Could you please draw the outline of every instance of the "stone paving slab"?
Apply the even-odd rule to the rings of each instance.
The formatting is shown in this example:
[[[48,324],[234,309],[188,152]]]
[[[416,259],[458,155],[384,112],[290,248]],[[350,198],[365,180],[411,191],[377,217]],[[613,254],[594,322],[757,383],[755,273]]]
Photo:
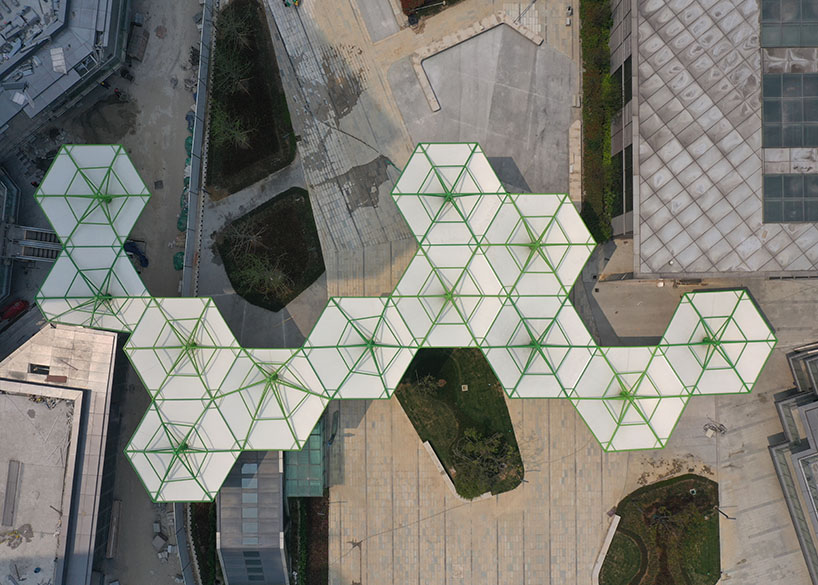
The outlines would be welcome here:
[[[358,7],[358,11],[363,19],[370,39],[372,43],[376,43],[398,32],[399,28],[391,4],[389,0],[356,0]]]
[[[574,65],[568,57],[545,43],[537,46],[508,26],[500,25],[423,61],[423,66],[442,108],[437,112],[430,111],[408,58],[397,62],[389,70],[388,78],[399,107],[413,141],[477,140],[489,157],[508,159],[517,167],[513,178],[524,176],[527,190],[534,192],[569,192],[569,164],[568,147],[569,128],[574,114],[571,106],[577,80]],[[495,163],[495,170],[501,172],[503,166]],[[500,176],[507,185],[508,177]]]
[[[807,338],[818,337],[818,326],[804,318],[818,308],[818,284],[799,282],[748,281],[720,283],[726,286],[747,284],[773,324],[781,342],[751,396],[698,397],[689,404],[668,446],[660,451],[604,454],[568,402],[556,400],[507,400],[526,471],[525,482],[515,490],[478,503],[464,504],[450,495],[397,400],[338,403],[342,427],[330,453],[331,467],[343,470],[331,480],[331,508],[340,511],[330,518],[330,583],[345,584],[362,577],[361,583],[587,584],[610,522],[607,512],[629,492],[647,483],[691,470],[719,481],[721,505],[736,521],[721,519],[723,581],[752,585],[807,583],[808,576],[767,450],[767,437],[781,431],[771,396],[792,384],[784,353]],[[619,332],[642,337],[660,335],[679,299],[679,289],[641,286],[638,291],[628,282],[599,282],[603,297],[618,299],[612,321]],[[713,420],[726,424],[728,431],[723,437],[706,438],[702,425]],[[361,559],[350,543],[361,541]],[[787,307],[776,303],[779,298],[793,299]]]

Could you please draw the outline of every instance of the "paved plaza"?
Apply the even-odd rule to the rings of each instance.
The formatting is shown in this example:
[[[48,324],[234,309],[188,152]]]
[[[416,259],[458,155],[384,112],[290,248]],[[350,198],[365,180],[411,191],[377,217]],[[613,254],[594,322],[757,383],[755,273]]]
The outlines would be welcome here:
[[[525,482],[513,491],[469,505],[451,495],[397,400],[366,402],[332,402],[329,410],[340,409],[339,437],[330,449],[330,584],[350,583],[581,584],[591,583],[591,572],[610,522],[607,512],[627,493],[649,482],[692,470],[720,482],[720,505],[734,520],[721,519],[723,581],[753,585],[807,583],[807,571],[767,449],[767,437],[781,431],[771,395],[793,385],[784,354],[805,339],[818,338],[818,328],[808,317],[818,309],[818,301],[796,301],[783,307],[778,298],[818,299],[818,285],[793,282],[756,281],[747,283],[775,328],[780,341],[752,396],[699,397],[690,402],[665,450],[627,453],[603,453],[567,400],[507,400],[526,470]],[[599,300],[618,334],[641,337],[661,335],[684,289],[633,283],[600,283]],[[729,428],[726,436],[706,438],[702,425],[715,420]]]
[[[571,107],[576,81],[575,65],[569,57],[548,44],[537,46],[507,25],[500,25],[424,60],[423,67],[442,109],[433,113],[424,97],[408,57],[396,63],[389,69],[389,80],[413,142],[434,141],[478,141],[508,189],[515,191],[541,193],[568,192],[568,131],[573,115],[579,116],[579,110]]]
[[[689,404],[666,450],[604,454],[568,402],[557,400],[508,401],[526,470],[525,482],[514,491],[476,503],[463,503],[448,490],[397,400],[331,402],[329,412],[340,411],[338,435],[329,452],[330,514],[330,584],[436,583],[561,585],[590,583],[592,569],[610,522],[609,511],[627,492],[652,481],[691,470],[719,480],[721,505],[735,520],[722,519],[722,581],[753,585],[804,583],[808,576],[767,449],[767,437],[781,431],[771,395],[792,385],[783,353],[818,334],[814,319],[818,286],[809,282],[746,281],[776,330],[780,343],[752,396],[700,397]],[[565,5],[549,0],[523,13],[527,5],[476,1],[459,3],[411,30],[397,14],[396,2],[358,0],[345,4],[305,3],[296,11],[269,0],[273,37],[299,144],[304,184],[310,189],[327,268],[326,295],[379,295],[392,289],[416,247],[388,194],[416,140],[480,140],[509,190],[567,191],[570,168],[575,162],[568,130],[580,112],[572,107],[579,81],[577,29],[565,25]],[[593,267],[605,263],[599,257],[583,277],[586,282],[579,300],[605,324],[588,327],[611,338],[649,338],[661,335],[682,293],[692,288],[658,287],[656,282],[596,282]],[[411,65],[412,55],[494,14],[502,8],[546,40],[540,47],[503,25],[423,61],[423,69],[441,106],[436,113],[430,108]],[[702,426],[713,420],[728,426],[727,435],[706,438]],[[712,288],[734,286],[736,282],[702,283]]]

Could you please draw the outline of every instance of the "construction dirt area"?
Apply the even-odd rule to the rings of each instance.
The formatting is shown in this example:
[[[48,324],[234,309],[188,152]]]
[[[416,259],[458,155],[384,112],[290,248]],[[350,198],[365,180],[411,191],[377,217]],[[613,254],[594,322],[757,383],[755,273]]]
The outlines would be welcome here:
[[[77,115],[66,125],[68,131],[82,137],[85,142],[112,142],[124,145],[152,196],[130,236],[143,245],[150,262],[140,275],[153,296],[177,296],[181,273],[173,268],[173,255],[184,249],[183,233],[177,229],[186,160],[185,141],[189,135],[185,118],[194,102],[193,93],[186,88],[185,79],[195,78],[196,70],[190,64],[191,46],[198,49],[200,33],[193,18],[202,10],[198,0],[177,0],[173,2],[154,0],[134,0],[133,11],[145,15],[144,27],[151,34],[142,62],[134,61],[130,69],[135,78],[131,83],[116,74],[109,79],[111,87],[96,105]],[[105,573],[125,583],[151,583],[155,585],[171,585],[182,571],[177,554],[171,552],[167,560],[161,559],[152,544],[155,522],[159,522],[161,531],[172,545],[176,544],[170,506],[154,504],[122,452],[148,406],[149,396],[133,371],[129,369],[129,383],[121,397],[118,453],[114,497],[122,502],[121,517],[129,522],[120,527],[117,552],[114,558],[105,561]],[[112,94],[114,87],[127,95],[127,102],[121,102]]]
[[[166,2],[155,0],[135,0],[132,4],[133,13],[144,15],[143,29],[150,34],[142,61],[133,60],[128,68],[135,80],[129,81],[116,72],[107,79],[108,87],[99,86],[61,118],[45,126],[24,150],[24,155],[32,163],[31,177],[14,177],[28,190],[28,180],[41,178],[50,165],[60,145],[73,143],[96,144],[123,144],[152,196],[131,234],[145,252],[150,264],[141,270],[141,276],[153,296],[174,296],[178,294],[181,272],[174,269],[172,255],[184,249],[184,234],[177,229],[186,161],[185,141],[190,135],[186,118],[194,103],[192,89],[198,67],[191,66],[191,48],[198,52],[200,34],[194,18],[202,9],[197,0]],[[30,225],[40,225],[39,211],[27,205],[35,216],[22,218]],[[32,281],[32,289],[40,284]]]

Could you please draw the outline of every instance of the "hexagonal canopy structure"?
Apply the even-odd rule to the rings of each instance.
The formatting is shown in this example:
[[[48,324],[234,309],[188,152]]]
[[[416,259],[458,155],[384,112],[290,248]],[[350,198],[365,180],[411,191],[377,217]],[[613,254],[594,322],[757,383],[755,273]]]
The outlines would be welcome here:
[[[399,316],[392,306],[387,308],[385,298],[331,298],[302,348],[295,355],[303,358],[315,373],[328,395],[349,399],[356,398],[389,398],[396,387],[414,355],[416,346],[407,323]]]
[[[221,390],[216,393],[214,403],[228,421],[243,450],[297,450],[303,446],[315,425],[323,413],[329,398],[308,368],[303,376],[305,363],[295,355],[298,350],[290,349],[247,349],[235,362]]]
[[[37,300],[49,320],[132,331],[125,350],[151,396],[151,406],[125,451],[155,501],[212,499],[239,453],[245,449],[300,449],[330,399],[389,399],[419,348],[473,346],[481,349],[510,398],[563,398],[571,401],[605,451],[663,448],[692,395],[750,392],[777,340],[745,290],[686,293],[658,347],[598,347],[567,296],[595,244],[566,194],[507,194],[478,144],[418,144],[392,194],[417,240],[419,248],[391,295],[379,298],[331,298],[301,349],[244,349],[239,346],[211,299],[150,299],[122,252],[122,244],[148,194],[120,147],[63,147],[36,195],[69,251],[57,261]]]
[[[728,290],[730,291],[685,293],[658,347],[672,364],[680,379],[691,394],[743,393],[750,392],[775,345],[776,338],[746,290]]]
[[[664,357],[654,348],[640,347],[624,348],[597,348],[587,364],[570,396],[572,402],[604,450],[613,451],[659,448],[664,447],[690,396]]]
[[[126,332],[131,331],[141,317],[150,300],[149,294],[128,257],[121,248],[117,252],[112,248],[100,248],[93,255],[75,251],[71,254],[64,252],[60,254],[36,296],[36,300],[43,313],[49,321]]]
[[[164,418],[155,405],[151,405],[125,449],[125,453],[153,500],[158,501],[194,501],[213,500],[241,450],[220,448],[206,432],[214,433],[214,424],[198,421],[184,425],[171,423]],[[200,418],[204,418],[203,411]]]
[[[36,192],[35,196],[67,250],[77,247],[89,248],[110,247],[117,248],[123,244],[148,200],[150,194],[122,146],[116,145],[63,145]]]
[[[124,243],[150,195],[123,147],[111,145],[63,145],[34,195],[59,237],[64,249],[35,298],[45,316],[52,321],[122,331],[130,331],[147,305],[148,293],[123,249]]]

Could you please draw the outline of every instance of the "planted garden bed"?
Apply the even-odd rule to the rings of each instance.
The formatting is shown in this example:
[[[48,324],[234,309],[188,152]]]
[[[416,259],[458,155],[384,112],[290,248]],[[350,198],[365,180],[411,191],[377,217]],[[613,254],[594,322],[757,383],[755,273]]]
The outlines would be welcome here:
[[[718,504],[718,485],[705,477],[689,474],[640,488],[624,498],[616,508],[621,520],[604,561],[600,575],[600,585],[714,585],[720,578],[719,514],[716,508]]]
[[[295,156],[295,139],[286,100],[277,65],[264,8],[259,0],[233,0],[220,11],[216,19],[216,42],[213,56],[209,108],[209,147],[207,173],[208,188],[212,198],[217,199],[239,190],[288,165]]]
[[[475,348],[452,349],[435,349],[419,350],[395,393],[422,441],[429,441],[452,480],[458,493],[464,498],[473,498],[487,492],[498,494],[513,489],[522,481],[524,469],[501,385],[481,352]]]
[[[231,284],[238,294],[251,303],[273,311],[279,311],[314,282],[325,270],[322,254],[308,193],[301,188],[292,188],[229,224],[216,238],[216,245]]]

